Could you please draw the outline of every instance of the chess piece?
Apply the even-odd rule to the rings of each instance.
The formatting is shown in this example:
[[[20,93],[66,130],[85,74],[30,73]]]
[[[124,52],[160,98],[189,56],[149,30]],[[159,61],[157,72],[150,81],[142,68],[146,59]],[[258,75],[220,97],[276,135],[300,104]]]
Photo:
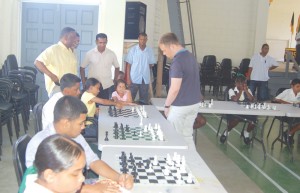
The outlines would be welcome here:
[[[193,183],[192,174],[190,173],[188,173],[187,183],[189,184]]]
[[[156,155],[154,156],[153,165],[156,166],[158,165],[158,159]]]
[[[106,135],[104,140],[107,141],[109,141],[108,136],[108,131],[106,131],[105,134]]]

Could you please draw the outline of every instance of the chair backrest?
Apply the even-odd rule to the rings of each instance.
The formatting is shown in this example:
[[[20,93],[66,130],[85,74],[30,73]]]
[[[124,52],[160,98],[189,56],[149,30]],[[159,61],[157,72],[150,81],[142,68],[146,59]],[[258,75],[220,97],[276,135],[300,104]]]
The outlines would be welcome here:
[[[4,78],[0,78],[0,101],[3,102],[8,102],[6,103],[10,102],[11,98],[12,91],[13,87],[13,82],[8,79]]]
[[[34,120],[35,134],[42,130],[43,129],[42,120],[42,111],[44,104],[43,102],[39,102],[41,103],[37,103],[34,107],[33,110]]]
[[[18,70],[19,67],[18,66],[17,60],[15,55],[11,54],[7,56],[6,60],[8,67],[8,71],[14,70]]]
[[[221,63],[220,66],[220,76],[223,78],[231,80],[232,68],[232,60],[228,58],[224,58]]]
[[[19,186],[21,185],[23,175],[26,170],[25,159],[26,149],[29,142],[31,138],[30,136],[26,134],[26,135],[20,137],[15,143],[13,147],[13,162],[17,179]]]
[[[239,70],[244,76],[248,70],[250,62],[250,59],[249,58],[246,58],[242,59],[242,60],[239,67],[241,69]]]

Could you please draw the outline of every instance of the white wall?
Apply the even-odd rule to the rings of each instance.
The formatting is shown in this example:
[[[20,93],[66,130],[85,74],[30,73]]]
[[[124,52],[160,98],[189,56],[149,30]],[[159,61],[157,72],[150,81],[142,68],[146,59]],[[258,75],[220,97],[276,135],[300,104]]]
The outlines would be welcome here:
[[[300,14],[300,0],[274,0],[271,4],[269,10],[269,15],[267,27],[267,34],[266,34],[268,42],[270,45],[270,55],[272,55],[279,60],[283,60],[284,48],[289,47],[295,47],[295,36],[296,32],[292,37],[291,34],[290,25],[293,12],[295,13],[294,20],[294,24],[295,28],[294,31],[296,31],[297,21],[298,23],[298,17]]]

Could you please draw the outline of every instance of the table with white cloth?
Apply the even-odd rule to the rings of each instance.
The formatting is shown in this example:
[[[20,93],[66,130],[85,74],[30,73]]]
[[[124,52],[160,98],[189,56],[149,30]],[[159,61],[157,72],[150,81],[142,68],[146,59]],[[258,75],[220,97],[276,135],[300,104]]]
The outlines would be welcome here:
[[[222,185],[206,164],[199,154],[195,150],[181,149],[177,150],[173,149],[155,149],[155,151],[148,148],[133,148],[103,147],[102,160],[109,164],[114,169],[120,172],[120,168],[119,157],[122,151],[126,153],[128,157],[131,152],[133,156],[154,157],[152,156],[164,157],[168,154],[173,155],[175,151],[178,155],[185,156],[186,165],[191,172],[194,178],[195,182],[194,184],[161,184],[153,183],[147,184],[135,183],[133,189],[130,191],[133,193],[143,192],[144,193],[159,193],[157,192],[166,193],[202,193],[222,193],[226,191]]]
[[[147,114],[147,118],[135,117],[129,116],[131,117],[111,117],[108,113],[108,107],[106,106],[100,107],[98,122],[98,148],[100,151],[105,147],[125,147],[148,148],[161,148],[182,149],[186,149],[188,148],[187,144],[184,140],[176,131],[172,126],[153,105],[144,105],[143,108]],[[127,139],[120,139],[120,137],[116,139],[114,136],[114,126],[116,122],[119,127],[122,123],[124,127],[127,125],[131,128],[129,129],[147,126],[155,127],[155,125],[160,128],[163,134],[163,140],[147,140],[143,139],[133,140],[131,136]],[[127,106],[122,109],[140,108],[137,106]],[[144,135],[138,132],[134,135]],[[106,140],[106,132],[108,133],[107,136],[108,140]],[[138,136],[135,138],[139,138]]]
[[[248,109],[246,108],[246,104],[242,103],[239,104],[239,103],[231,101],[213,101],[211,106],[205,105],[203,108],[199,103],[199,112],[202,113],[226,114],[239,115],[248,115],[267,116],[265,117],[274,116],[286,116],[288,112],[287,111],[288,108],[285,108],[286,105],[282,104],[268,103],[264,104],[272,109],[269,110],[265,109]],[[261,124],[256,124],[256,128],[260,128],[261,130],[261,135],[259,136],[254,135],[254,139],[261,143],[263,149],[264,155],[264,159],[266,159],[266,152],[263,135],[264,135],[264,126],[267,120],[267,117],[264,122]],[[159,110],[163,110],[164,108],[165,98],[151,98],[151,103]],[[211,101],[204,101],[205,104],[212,103],[211,102]],[[272,107],[275,107],[276,105],[276,110],[273,110]]]

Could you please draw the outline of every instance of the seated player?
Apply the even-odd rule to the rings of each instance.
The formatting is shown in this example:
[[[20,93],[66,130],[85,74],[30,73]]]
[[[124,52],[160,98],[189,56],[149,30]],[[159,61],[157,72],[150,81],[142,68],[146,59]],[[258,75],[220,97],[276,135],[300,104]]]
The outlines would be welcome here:
[[[30,141],[27,147],[26,152],[26,164],[27,168],[33,165],[37,149],[42,140],[49,136],[54,134],[58,134],[65,135],[71,138],[82,146],[85,152],[86,157],[87,167],[93,171],[97,174],[112,180],[116,182],[121,186],[127,189],[131,189],[133,186],[133,179],[131,175],[125,174],[121,174],[114,170],[104,162],[97,157],[81,134],[81,132],[84,128],[84,125],[86,118],[87,109],[83,102],[78,99],[78,98],[70,96],[65,96],[58,100],[54,108],[54,122],[45,129],[37,133]],[[101,183],[97,183],[92,185],[82,185],[82,192],[118,192],[120,188],[115,185],[110,183],[106,184]]]
[[[95,117],[97,120],[97,117],[99,113],[99,109],[100,108],[96,107],[96,102],[97,104],[108,105],[113,105],[117,107],[117,108],[121,108],[123,106],[118,102],[117,102],[105,99],[99,98],[96,96],[99,94],[100,88],[100,83],[97,79],[93,78],[89,78],[86,82],[85,87],[86,89],[84,93],[83,93],[81,97],[81,101],[85,104],[88,110],[87,115],[89,117]],[[86,123],[86,127],[84,135],[86,137],[98,137],[98,125],[96,120],[96,124],[91,123],[93,122],[87,121]]]
[[[132,101],[131,91],[127,89],[127,86],[125,81],[121,79],[118,79],[116,83],[115,89],[117,90],[112,93],[112,98],[115,102],[119,102],[125,105],[131,105],[133,104]]]
[[[296,78],[291,81],[291,88],[285,90],[277,96],[275,98],[275,102],[286,104],[300,104],[300,79]],[[284,140],[291,145],[294,143],[293,137],[295,133],[296,132],[300,130],[300,120],[299,118],[292,120],[294,124],[295,123],[297,123],[293,125],[290,131],[285,131],[283,134]],[[287,118],[286,121],[290,121]]]
[[[241,75],[236,77],[235,84],[235,88],[231,89],[230,88],[228,92],[229,94],[229,100],[231,100],[237,102],[253,102],[254,98],[252,94],[250,89],[247,86],[246,80],[245,76]],[[257,120],[257,116],[249,115],[227,115],[227,118],[228,122],[227,126],[228,134],[231,130],[231,129],[235,127],[238,123],[244,119],[245,119],[251,122],[249,122],[246,130],[244,130],[242,134],[241,134],[244,139],[244,144],[249,145],[251,141],[249,137],[249,132],[250,132],[255,128],[255,124],[254,124]],[[227,134],[226,129],[221,136],[220,138],[220,142],[223,143],[225,142],[227,138]]]
[[[81,145],[74,141],[70,138],[57,134],[45,138],[38,147],[36,152],[34,164],[37,170],[37,174],[29,175],[27,177],[26,188],[24,192],[27,193],[37,192],[41,193],[45,192],[59,192],[72,193],[80,190],[85,178],[82,172],[85,166],[86,162],[85,154],[83,149]]]

